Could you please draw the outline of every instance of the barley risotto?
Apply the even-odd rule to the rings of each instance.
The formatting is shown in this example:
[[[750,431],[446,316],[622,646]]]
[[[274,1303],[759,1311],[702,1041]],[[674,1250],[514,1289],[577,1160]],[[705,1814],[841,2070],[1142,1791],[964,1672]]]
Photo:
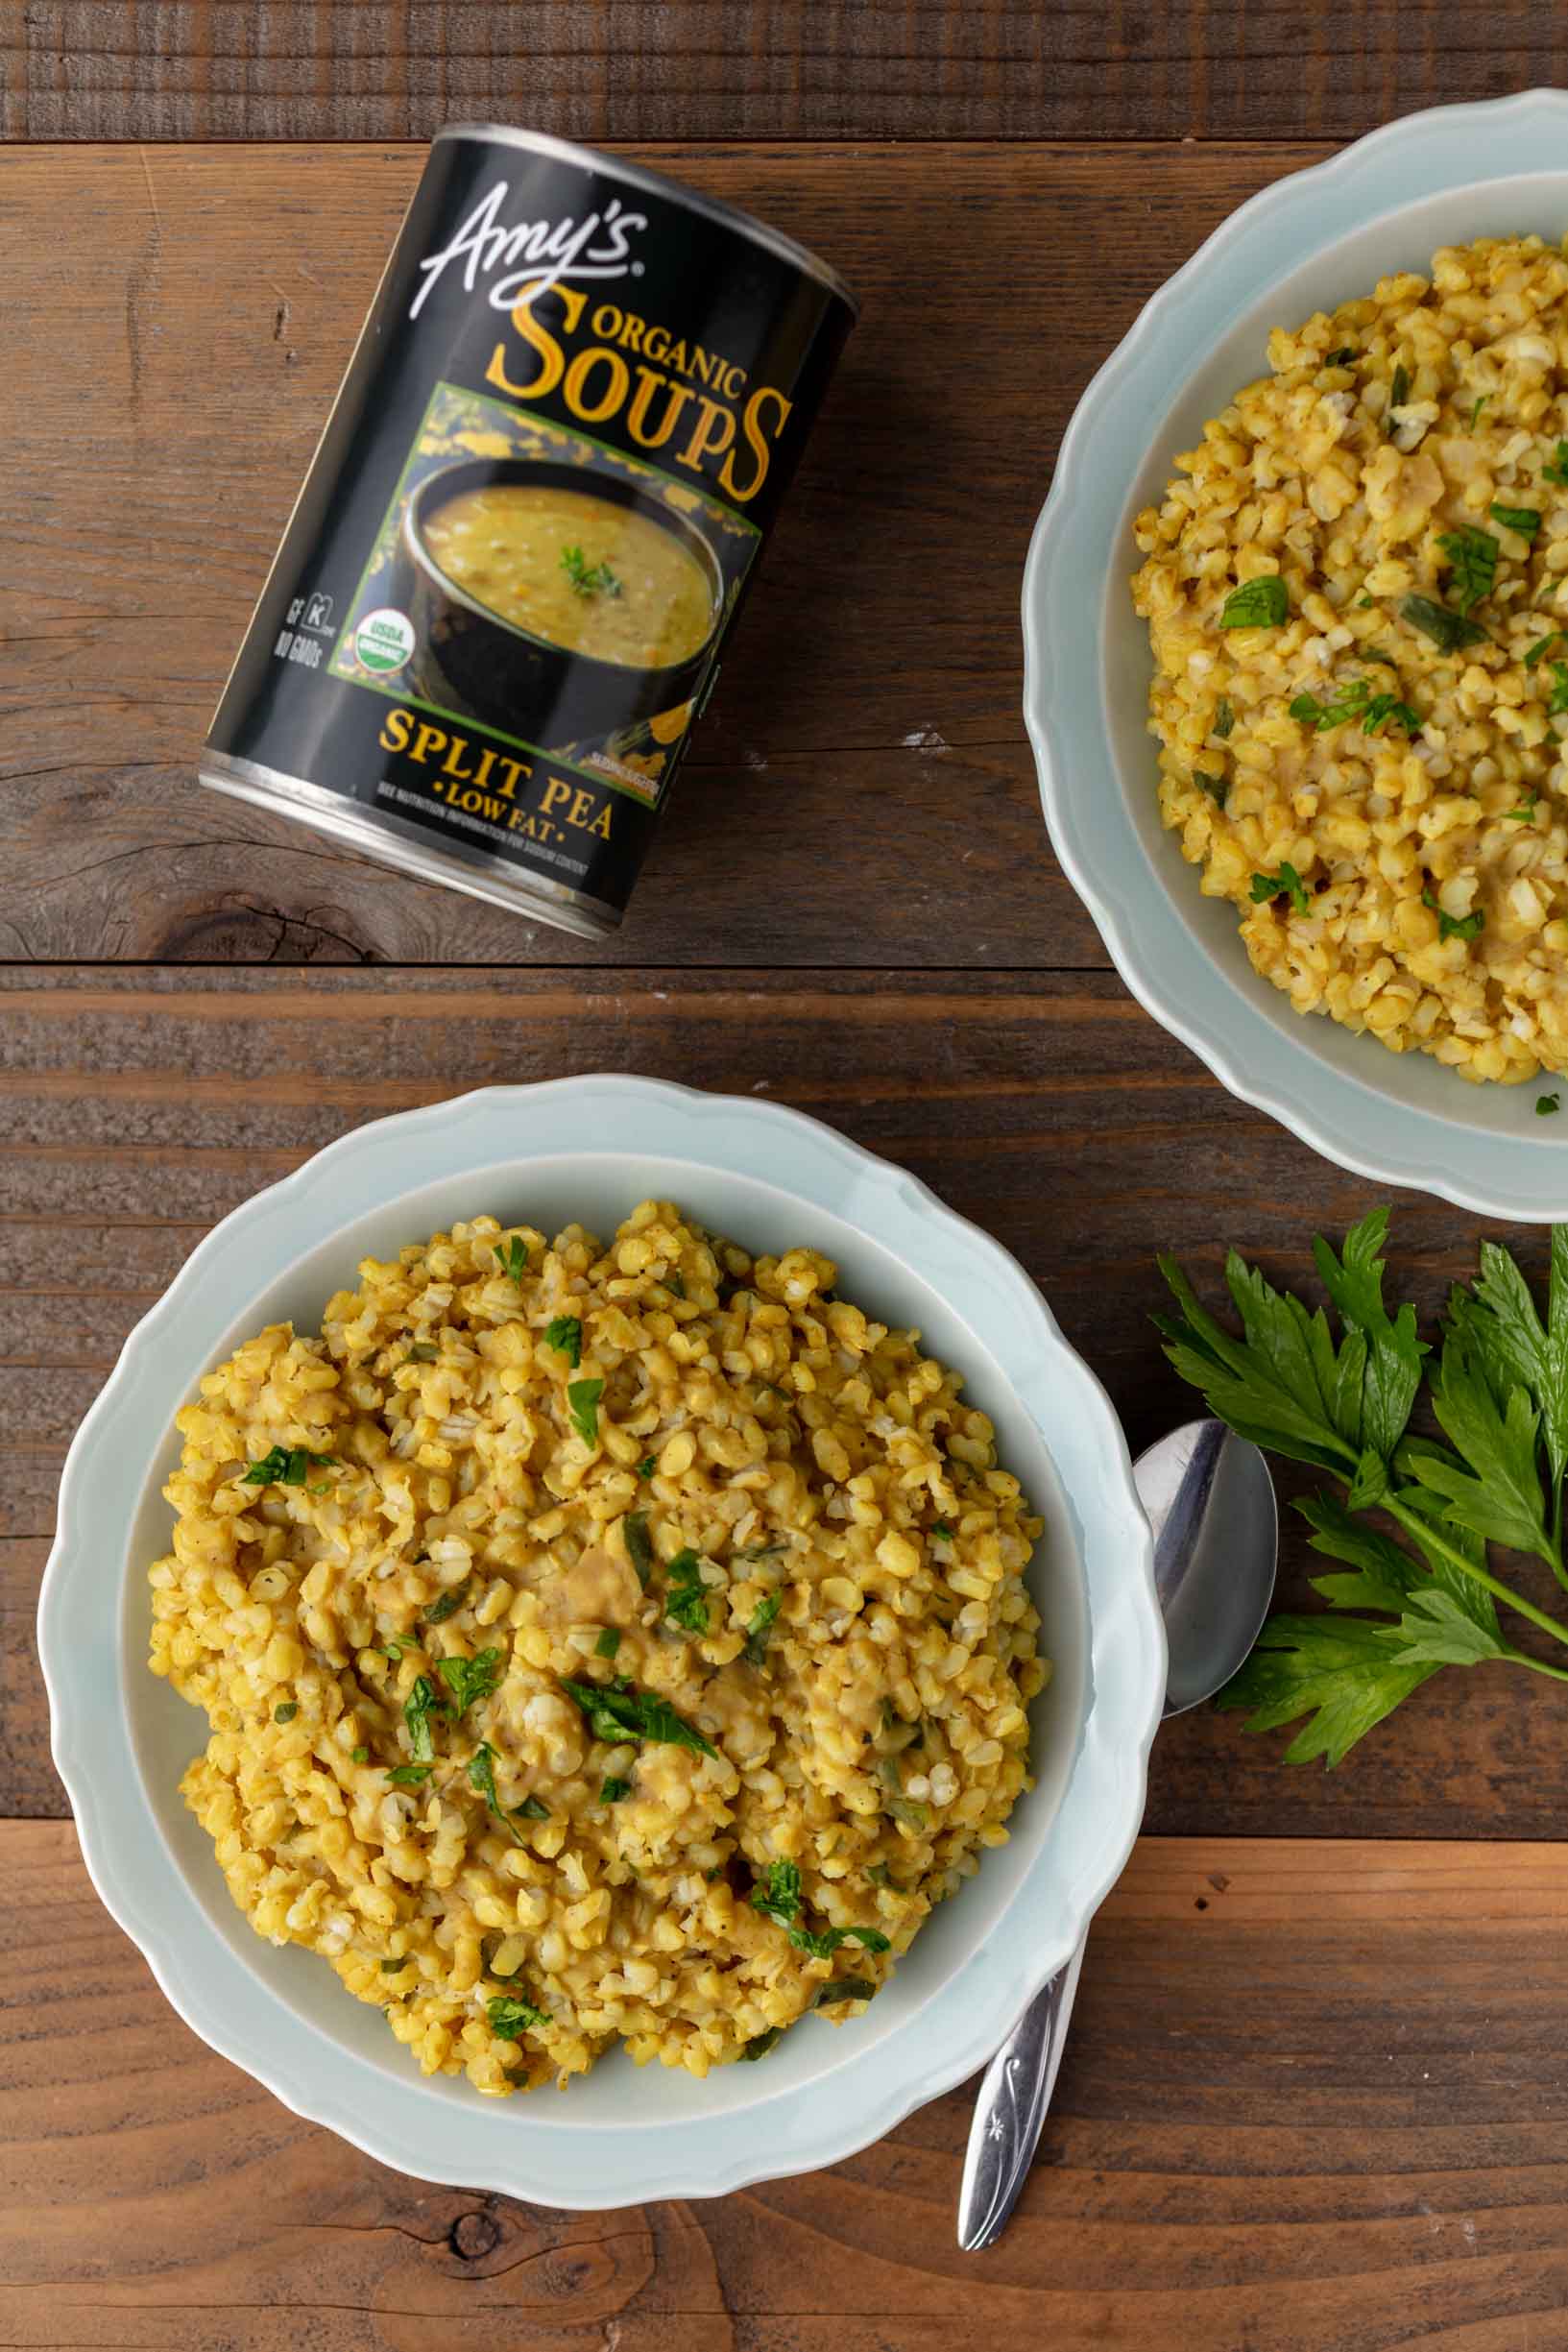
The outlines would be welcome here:
[[[1397,1050],[1421,1049],[1470,1079],[1514,1081],[1568,1070],[1568,775],[1559,740],[1568,684],[1568,260],[1532,235],[1438,251],[1429,279],[1409,272],[1268,340],[1269,375],[1239,391],[1135,528],[1145,561],[1132,585],[1155,652],[1149,728],[1158,740],[1160,812],[1210,894],[1233,901],[1250,961],[1304,1012],[1319,1011]]]
[[[859,2015],[933,1906],[973,1873],[1029,1781],[1026,1706],[1048,1678],[1024,1575],[1041,1529],[954,1374],[834,1294],[833,1264],[807,1247],[757,1260],[654,1201],[632,1214],[608,1249],[575,1224],[555,1238],[484,1216],[361,1268],[359,1287],[327,1302],[319,1338],[275,1324],[242,1345],[181,1413],[172,1552],[152,1566],[152,1667],[209,1716],[211,1736],[181,1786],[257,1932],[324,1953],[354,1996],[381,2007],[424,2072],[461,2073],[489,2095],[569,2080],[613,2044],[692,2073],[762,2054],[810,2008],[839,2025]]]

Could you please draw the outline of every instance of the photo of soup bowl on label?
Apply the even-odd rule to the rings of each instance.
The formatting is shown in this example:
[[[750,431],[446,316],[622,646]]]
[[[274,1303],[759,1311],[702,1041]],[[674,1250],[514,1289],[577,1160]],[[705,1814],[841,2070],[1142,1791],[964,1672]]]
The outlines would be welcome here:
[[[558,753],[588,739],[601,743],[694,697],[708,667],[724,607],[725,579],[718,556],[696,523],[635,482],[558,461],[510,458],[460,462],[431,474],[407,500],[400,532],[398,606],[409,616],[415,642],[407,674],[415,691],[431,703],[500,727]]]

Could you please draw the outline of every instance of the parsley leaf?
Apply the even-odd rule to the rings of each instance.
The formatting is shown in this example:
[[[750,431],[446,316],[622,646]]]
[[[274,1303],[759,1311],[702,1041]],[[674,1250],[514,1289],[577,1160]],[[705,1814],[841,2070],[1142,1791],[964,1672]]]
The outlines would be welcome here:
[[[591,1378],[568,1383],[567,1393],[569,1416],[577,1432],[586,1443],[591,1445],[598,1441],[598,1406],[605,1385],[604,1378]]]
[[[1201,788],[1222,811],[1228,798],[1229,783],[1223,775],[1194,768],[1192,772],[1192,781]]]
[[[617,1654],[622,1638],[621,1629],[608,1626],[599,1633],[594,1645],[594,1656],[613,1661]]]
[[[1421,720],[1417,712],[1390,691],[1373,695],[1366,707],[1363,721],[1363,731],[1365,736],[1374,738],[1387,732],[1390,725],[1397,727],[1409,738],[1413,738],[1421,732]]]
[[[519,1286],[528,1264],[528,1247],[519,1236],[513,1235],[504,1249],[499,1244],[493,1246],[495,1255],[503,1273]]]
[[[339,1467],[339,1458],[300,1447],[289,1448],[274,1445],[266,1455],[249,1464],[239,1482],[258,1488],[274,1484],[292,1487],[306,1487],[310,1469]],[[311,1491],[325,1491],[325,1484]]]
[[[1283,896],[1288,896],[1295,911],[1305,917],[1311,913],[1310,901],[1304,885],[1294,866],[1289,861],[1283,861],[1277,873],[1254,873],[1251,879],[1250,896],[1254,904],[1269,903]]]
[[[776,2025],[754,2037],[745,2044],[738,2054],[738,2062],[757,2062],[771,2051],[782,2038],[785,2028]]]
[[[547,2013],[516,1997],[495,1997],[487,2000],[486,2010],[492,2031],[500,2039],[519,2042],[527,2030],[548,2026],[551,2021]]]
[[[639,1462],[637,1467],[637,1475],[640,1480],[651,1481],[657,1467],[656,1458],[649,1454]]]
[[[1491,399],[1491,395],[1484,394],[1476,400],[1471,410],[1468,424],[1468,430],[1473,433],[1484,408]]]
[[[477,1653],[470,1659],[453,1655],[434,1661],[436,1672],[446,1685],[451,1696],[451,1711],[460,1717],[470,1705],[492,1694],[500,1680],[503,1652],[493,1646]]]
[[[434,1343],[421,1342],[411,1344],[404,1361],[425,1364],[432,1363],[438,1360],[439,1348]]]
[[[646,1588],[654,1564],[654,1554],[648,1531],[647,1513],[639,1511],[627,1515],[624,1523],[624,1535],[627,1553],[640,1585]]]
[[[563,546],[559,566],[567,574],[575,593],[586,597],[599,593],[617,598],[621,594],[621,582],[606,561],[590,568],[579,546]]]
[[[273,1719],[276,1724],[287,1724],[296,1718],[301,1710],[297,1702],[285,1702],[277,1706],[274,1710]]]
[[[579,1317],[562,1316],[553,1319],[547,1326],[544,1334],[546,1345],[552,1349],[564,1355],[574,1370],[581,1362],[583,1325]]]
[[[1233,708],[1227,697],[1221,697],[1218,704],[1211,732],[1221,740],[1228,740],[1234,730],[1235,718]]]
[[[419,1764],[405,1764],[388,1768],[386,1776],[394,1785],[411,1787],[422,1785],[430,1776],[434,1766],[428,1763]]]
[[[1394,411],[1403,407],[1409,400],[1411,385],[1409,372],[1402,363],[1395,367],[1391,381],[1387,406],[1386,414],[1391,422]]]
[[[1436,545],[1449,557],[1454,569],[1453,585],[1455,601],[1461,616],[1467,617],[1475,604],[1491,595],[1500,547],[1493,534],[1467,524],[1450,533],[1440,534]]]
[[[813,2005],[819,2008],[853,2000],[863,2001],[873,1999],[879,1988],[874,1980],[866,1976],[846,1976],[832,1978],[821,1987]]]
[[[1548,700],[1548,715],[1557,715],[1568,710],[1568,662],[1554,659],[1551,665],[1555,682]]]
[[[710,1623],[707,1592],[701,1576],[699,1557],[693,1549],[686,1548],[668,1565],[665,1603],[665,1619],[698,1635],[708,1633]]]
[[[1220,1709],[1248,1709],[1247,1731],[1262,1732],[1278,1728],[1305,1714],[1312,1719],[1284,1751],[1286,1763],[1308,1762],[1319,1755],[1331,1769],[1351,1748],[1436,1671],[1435,1663],[1404,1659],[1397,1629],[1357,1616],[1279,1614],[1270,1616],[1250,1658],[1218,1697]]]
[[[761,1666],[766,1657],[772,1626],[782,1607],[784,1596],[782,1590],[775,1590],[764,1597],[753,1612],[747,1626],[747,1637],[742,1655],[746,1662],[754,1666]]]
[[[786,1859],[768,1862],[763,1877],[754,1885],[750,1899],[752,1907],[786,1927],[794,1922],[802,1907],[801,1875],[797,1864]]]
[[[356,1746],[351,1751],[351,1761],[358,1766],[368,1763],[370,1756],[369,1748],[365,1746]]]
[[[1556,443],[1555,459],[1544,464],[1542,471],[1544,478],[1561,485],[1568,485],[1568,440],[1559,439]]]
[[[1523,800],[1513,809],[1504,812],[1503,821],[1517,822],[1532,822],[1538,807],[1540,795],[1538,788],[1531,788]]]
[[[1368,702],[1371,691],[1369,681],[1363,676],[1336,689],[1330,700],[1325,702],[1310,691],[1305,691],[1293,698],[1289,707],[1289,716],[1311,724],[1317,733],[1325,733],[1361,715]]]
[[[434,1759],[432,1717],[447,1712],[446,1702],[428,1677],[422,1675],[415,1682],[404,1704],[403,1712],[413,1757],[417,1762],[429,1763]]]
[[[518,1817],[536,1821],[548,1820],[550,1816],[549,1809],[538,1797],[530,1795],[513,1809]]]
[[[1542,517],[1539,511],[1533,509],[1513,507],[1494,501],[1489,508],[1490,517],[1504,527],[1511,530],[1532,543],[1541,526]]]
[[[562,1685],[583,1710],[594,1736],[615,1745],[629,1738],[678,1746],[712,1758],[719,1752],[701,1734],[686,1723],[661,1696],[636,1690],[623,1677],[602,1686],[564,1678]]]
[[[495,1752],[489,1742],[481,1741],[468,1764],[467,1774],[470,1783],[504,1826],[514,1842],[520,1845],[524,1842],[498,1799],[494,1775]]]
[[[1537,1097],[1535,1104],[1536,1116],[1547,1116],[1556,1114],[1560,1108],[1560,1096],[1554,1092]]]
[[[628,1780],[609,1775],[603,1782],[600,1794],[601,1802],[607,1805],[620,1801],[631,1793],[632,1783]]]
[[[1345,346],[1329,352],[1321,364],[1325,367],[1337,367],[1351,364],[1357,356],[1355,347]]]
[[[1437,912],[1439,943],[1456,937],[1467,942],[1473,942],[1486,926],[1484,909],[1478,909],[1462,918],[1453,917],[1444,910],[1435,893],[1429,888],[1422,892],[1422,904]]]
[[[1399,608],[1401,618],[1429,638],[1441,651],[1454,652],[1484,640],[1486,633],[1480,625],[1448,607],[1417,594],[1410,594],[1403,599]]]
[[[441,1595],[424,1613],[422,1621],[429,1626],[446,1622],[462,1607],[469,1594],[470,1580],[465,1579],[461,1584]]]
[[[1277,575],[1260,575],[1233,589],[1226,596],[1218,619],[1220,628],[1273,627],[1285,621],[1289,609],[1289,596],[1285,580]]]

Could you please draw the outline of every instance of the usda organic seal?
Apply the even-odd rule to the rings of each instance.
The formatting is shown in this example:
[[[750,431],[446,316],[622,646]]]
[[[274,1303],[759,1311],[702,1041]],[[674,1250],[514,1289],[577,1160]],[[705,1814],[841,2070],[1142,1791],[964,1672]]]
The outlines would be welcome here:
[[[402,667],[412,654],[416,641],[413,625],[405,614],[394,607],[383,607],[372,612],[359,622],[354,635],[354,655],[362,667],[377,675],[390,673]]]

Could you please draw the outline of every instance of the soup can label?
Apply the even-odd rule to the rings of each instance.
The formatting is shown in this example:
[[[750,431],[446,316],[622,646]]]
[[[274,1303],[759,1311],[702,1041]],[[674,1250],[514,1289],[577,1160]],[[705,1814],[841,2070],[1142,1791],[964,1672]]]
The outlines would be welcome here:
[[[204,782],[283,809],[394,862],[587,933],[616,924],[855,310],[846,289],[823,263],[758,223],[637,166],[525,132],[452,129],[438,136],[214,719],[202,770]]]

